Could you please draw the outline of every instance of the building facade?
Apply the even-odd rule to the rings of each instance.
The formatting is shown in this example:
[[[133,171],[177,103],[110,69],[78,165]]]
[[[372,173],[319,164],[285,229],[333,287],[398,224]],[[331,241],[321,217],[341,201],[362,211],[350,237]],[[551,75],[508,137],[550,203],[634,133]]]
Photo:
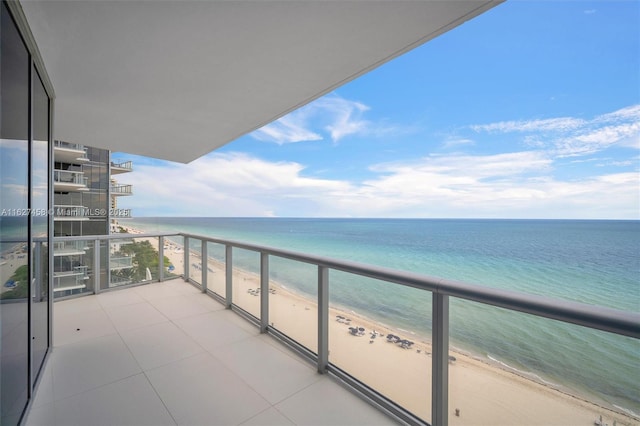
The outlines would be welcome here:
[[[130,217],[130,209],[117,209],[117,199],[121,196],[132,195],[132,186],[119,184],[111,175],[131,172],[132,162],[116,163],[111,161],[111,156],[108,150],[84,146],[80,144],[55,140],[53,149],[54,157],[54,236],[65,236],[108,235],[112,230],[117,231],[117,218],[122,217]],[[54,296],[59,297],[68,296],[86,291],[88,282],[93,275],[93,247],[89,247],[84,240],[59,242],[55,244],[53,255],[54,259]],[[127,283],[120,278],[123,270],[132,268],[132,262],[130,257],[120,255],[120,244],[112,243],[108,251],[103,246],[100,252],[101,260],[100,281],[111,284],[111,273],[113,265],[113,278],[116,283]]]

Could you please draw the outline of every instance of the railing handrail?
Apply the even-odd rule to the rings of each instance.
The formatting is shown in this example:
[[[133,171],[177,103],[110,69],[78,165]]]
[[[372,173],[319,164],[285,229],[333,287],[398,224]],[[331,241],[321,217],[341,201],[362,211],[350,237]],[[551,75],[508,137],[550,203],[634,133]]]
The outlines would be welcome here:
[[[452,280],[351,261],[336,259],[236,241],[184,233],[180,235],[191,238],[245,249],[329,268],[437,293],[530,314],[537,316],[566,322],[640,339],[640,314],[566,300],[561,300],[548,297],[466,283]]]
[[[118,163],[112,161],[111,164],[112,167],[127,169],[132,169],[133,163],[132,161],[126,161]]]
[[[146,238],[178,236],[244,249],[354,274],[445,295],[542,317],[640,339],[640,313],[622,311],[616,309],[509,290],[494,288],[415,273],[362,263],[281,249],[268,246],[194,234],[178,233],[118,234],[75,237],[55,237],[53,241],[90,240],[109,240],[131,238]]]

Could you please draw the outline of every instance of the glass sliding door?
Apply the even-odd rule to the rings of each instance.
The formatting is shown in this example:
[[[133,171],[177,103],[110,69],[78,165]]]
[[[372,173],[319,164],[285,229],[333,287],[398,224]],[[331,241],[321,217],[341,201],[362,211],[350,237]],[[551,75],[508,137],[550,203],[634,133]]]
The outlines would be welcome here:
[[[29,152],[29,81],[30,57],[6,6],[2,2],[0,30],[1,39],[0,62],[0,208],[0,315],[0,425],[14,425],[18,423],[29,398],[29,274],[29,206],[28,202]]]
[[[49,128],[49,98],[38,74],[34,67],[32,71],[32,124],[33,136],[31,144],[31,176],[30,185],[31,203],[32,269],[31,317],[32,371],[32,384],[34,383],[48,349],[49,335],[48,319],[49,315],[49,248],[47,242],[49,227]]]

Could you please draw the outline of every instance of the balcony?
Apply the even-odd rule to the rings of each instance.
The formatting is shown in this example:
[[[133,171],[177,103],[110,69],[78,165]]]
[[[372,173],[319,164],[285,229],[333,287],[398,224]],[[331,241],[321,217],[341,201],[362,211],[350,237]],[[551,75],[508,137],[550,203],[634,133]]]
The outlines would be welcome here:
[[[112,256],[110,260],[109,266],[111,270],[116,270],[127,269],[132,268],[132,257],[126,256]]]
[[[86,155],[86,149],[84,145],[56,140],[54,143],[54,158],[55,162],[75,164],[81,164],[89,161]]]
[[[80,171],[59,170],[55,169],[54,172],[54,191],[59,192],[68,192],[87,191],[88,178],[84,177],[84,173]]]
[[[114,175],[133,171],[133,165],[132,161],[125,161],[127,162],[114,163],[116,162],[111,162],[111,175]]]
[[[90,248],[88,245],[88,241],[58,241],[54,243],[54,251],[53,253],[54,257],[69,256],[77,256],[86,254],[86,251]]]
[[[449,322],[455,320],[463,301],[503,312],[508,316],[528,315],[534,325],[541,321],[565,340],[584,332],[607,339],[628,339],[636,349],[640,335],[640,318],[638,314],[483,287],[394,270],[255,245],[188,234],[120,235],[83,237],[92,247],[101,247],[100,241],[130,240],[157,251],[156,267],[147,268],[147,274],[132,275],[132,285],[113,292],[94,275],[85,289],[95,295],[56,303],[54,326],[57,340],[27,424],[50,423],[51,416],[60,424],[92,424],[95,418],[118,424],[248,424],[383,424],[396,422],[412,424],[592,424],[601,415],[606,423],[635,424],[637,419],[619,410],[590,402],[546,383],[536,383],[510,371],[488,368],[484,362],[464,354],[449,344]],[[336,303],[335,295],[347,281],[344,274],[352,274],[393,287],[393,292],[419,301],[426,296],[430,303],[421,303],[426,319],[413,327],[429,329],[431,337],[425,340],[407,330],[398,329],[404,338],[391,333],[391,327],[360,315],[350,307]],[[297,263],[297,279],[310,285],[311,294],[295,294],[277,282],[287,262]],[[608,346],[598,347],[605,363]],[[632,353],[631,365],[638,365],[638,352]],[[510,346],[510,342],[496,339],[496,345]],[[496,330],[509,325],[505,321],[495,324]],[[362,295],[351,290],[352,302]],[[102,256],[94,255],[97,270]],[[163,281],[178,274],[182,279]],[[55,242],[72,240],[64,236]],[[166,255],[172,265],[164,265]],[[373,288],[373,281],[362,288]]]
[[[76,266],[68,270],[58,271],[54,272],[53,294],[67,291],[80,290],[87,288],[87,282],[90,278],[88,274],[88,266],[80,265],[81,266]]]
[[[97,295],[56,302],[54,312],[54,345],[25,425],[87,425],[91,424],[152,425],[198,424],[203,425],[254,425],[277,424],[374,425],[395,424],[394,421],[354,395],[328,376],[317,374],[313,366],[289,351],[278,342],[261,334],[258,329],[193,286],[180,279],[103,293]]]
[[[111,194],[113,196],[131,195],[132,193],[132,185],[124,184],[112,184],[110,188]]]

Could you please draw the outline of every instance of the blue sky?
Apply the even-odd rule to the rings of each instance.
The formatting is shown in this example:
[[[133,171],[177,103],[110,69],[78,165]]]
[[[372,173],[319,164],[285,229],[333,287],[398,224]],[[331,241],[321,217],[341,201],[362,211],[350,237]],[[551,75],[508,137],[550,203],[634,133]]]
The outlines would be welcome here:
[[[471,21],[382,66],[310,104],[187,165],[117,153],[113,158],[134,160],[134,172],[118,176],[120,182],[134,184],[135,196],[122,198],[118,207],[132,208],[134,216],[409,217],[444,218],[543,218],[640,219],[640,2],[508,1]]]

